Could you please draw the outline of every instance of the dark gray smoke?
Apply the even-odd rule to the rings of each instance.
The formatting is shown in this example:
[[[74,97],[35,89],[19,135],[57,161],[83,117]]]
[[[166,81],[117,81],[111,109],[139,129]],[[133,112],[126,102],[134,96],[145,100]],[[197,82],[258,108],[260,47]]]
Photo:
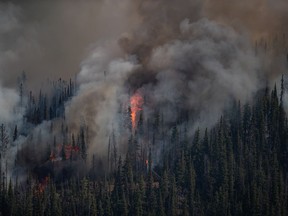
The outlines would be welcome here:
[[[17,78],[24,69],[26,71],[30,87],[38,90],[47,78],[54,80],[59,78],[68,79],[75,76],[79,70],[79,64],[85,57],[88,52],[90,45],[101,39],[106,39],[129,29],[135,21],[129,20],[125,12],[129,10],[125,5],[125,3],[121,3],[120,7],[121,13],[117,14],[108,11],[116,5],[108,1],[78,1],[74,0],[70,1],[63,0],[57,1],[43,1],[30,0],[26,1],[12,1],[0,2],[0,74],[2,83],[10,86],[14,84]]]
[[[240,100],[244,103],[252,98],[254,93],[265,85],[267,79],[273,83],[286,68],[284,54],[272,51],[276,45],[285,51],[285,36],[283,32],[287,22],[287,3],[283,0],[277,0],[273,5],[271,0],[263,1],[258,0],[246,1],[227,0],[216,1],[179,0],[175,1],[157,0],[132,0],[64,1],[14,1],[0,3],[0,75],[3,86],[10,86],[22,70],[26,71],[32,88],[39,87],[45,78],[55,79],[59,77],[68,78],[77,74],[79,89],[76,96],[66,105],[65,116],[70,130],[76,132],[83,123],[89,128],[89,156],[96,154],[100,156],[106,155],[109,137],[112,133],[117,137],[119,153],[125,153],[129,131],[123,128],[123,114],[129,105],[129,97],[138,90],[144,98],[143,113],[145,120],[151,119],[156,112],[160,112],[163,117],[163,122],[168,132],[183,110],[193,113],[189,125],[189,135],[193,133],[195,127],[202,126],[209,127],[213,125],[225,109],[235,100]],[[46,123],[34,130],[33,135],[40,129],[45,136],[49,134]],[[17,104],[19,99],[14,90],[8,91],[15,95],[12,105]],[[272,43],[276,36],[278,43]]]
[[[121,128],[121,114],[118,113],[121,102],[129,101],[129,97],[137,90],[141,92],[146,101],[143,112],[146,119],[152,118],[155,110],[160,111],[164,117],[164,124],[168,125],[176,121],[181,110],[191,110],[194,114],[194,121],[190,125],[191,130],[199,125],[210,126],[214,124],[226,107],[228,107],[232,100],[240,100],[244,102],[250,99],[261,86],[261,62],[255,55],[249,39],[230,28],[205,19],[194,22],[185,19],[179,25],[179,35],[163,44],[154,47],[146,58],[145,63],[138,61],[138,54],[130,55],[120,50],[118,44],[113,41],[104,45],[99,46],[92,52],[91,57],[82,63],[82,69],[79,74],[78,79],[82,84],[78,94],[67,107],[67,119],[71,121],[71,125],[79,125],[79,119],[84,118],[90,126],[92,133],[91,151],[99,153],[107,151],[108,137],[114,131],[120,133]]]
[[[287,1],[283,0],[251,0],[253,1],[245,0],[241,1],[231,0],[233,1],[225,0],[214,1],[212,0],[205,1],[204,12],[205,16],[218,21],[232,26],[239,29],[246,30],[254,39],[258,39],[265,38],[271,40],[273,40],[276,35],[281,36],[277,39],[281,39],[284,33],[287,33],[286,27],[288,23],[288,15],[287,13],[288,5]]]

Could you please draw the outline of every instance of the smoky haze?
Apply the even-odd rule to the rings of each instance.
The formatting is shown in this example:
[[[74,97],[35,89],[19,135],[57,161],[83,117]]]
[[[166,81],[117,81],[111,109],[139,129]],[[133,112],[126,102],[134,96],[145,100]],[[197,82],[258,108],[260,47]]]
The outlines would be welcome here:
[[[251,0],[253,1],[245,0],[241,1],[231,0],[233,1],[225,0],[220,0],[216,1],[210,0],[206,0],[204,8],[205,14],[210,18],[233,26],[239,28],[246,29],[251,36],[255,39],[258,39],[262,37],[267,38],[275,37],[277,34],[282,37],[282,34],[287,32],[286,27],[288,23],[288,15],[287,13],[288,5],[287,1],[283,0]]]
[[[207,1],[195,0],[140,0],[56,1],[31,1],[13,1],[0,3],[0,76],[3,87],[12,86],[22,70],[26,71],[30,88],[39,89],[46,78],[52,79],[76,77],[79,89],[76,95],[65,106],[65,119],[71,132],[76,132],[83,123],[89,127],[89,157],[94,154],[102,156],[106,154],[109,137],[114,134],[118,141],[117,146],[119,151],[124,154],[127,147],[129,132],[123,126],[123,114],[129,103],[129,98],[137,91],[141,93],[145,99],[143,107],[144,121],[152,118],[156,111],[165,116],[164,126],[170,133],[171,125],[180,118],[181,111],[187,110],[193,113],[189,127],[189,137],[193,134],[195,128],[199,126],[212,126],[232,101],[240,100],[244,103],[252,98],[255,93],[266,84],[267,79],[273,83],[286,68],[284,55],[273,52],[266,52],[265,43],[269,44],[276,34],[285,38],[285,28],[287,21],[287,3],[283,0],[272,1],[248,0],[241,1],[231,0]],[[261,41],[261,37],[264,42],[259,45],[259,54],[255,48],[255,41]],[[47,128],[44,124],[41,133],[48,134]],[[285,46],[280,46],[286,51]]]
[[[100,1],[66,1],[8,1],[0,3],[0,33],[0,49],[1,61],[0,65],[1,71],[1,81],[6,85],[10,86],[14,84],[17,77],[23,70],[27,73],[29,84],[33,87],[39,88],[44,81],[48,78],[53,80],[61,77],[67,79],[76,75],[79,70],[79,65],[87,53],[91,44],[101,39],[106,39],[112,36],[120,34],[123,30],[126,31],[135,21],[127,19],[120,14],[110,13],[108,9],[112,7],[112,3]],[[122,10],[129,10],[127,7]]]
[[[192,22],[204,16],[231,26],[238,30],[245,31],[255,40],[263,37],[270,38],[278,34],[282,36],[287,25],[287,4],[285,0],[267,1],[256,0],[248,1],[225,0],[213,1],[186,0],[170,1],[157,0],[133,1],[98,0],[70,1],[65,0],[55,1],[15,1],[1,1],[0,6],[0,13],[1,19],[0,28],[1,80],[4,85],[10,86],[14,84],[17,76],[25,69],[32,85],[39,87],[46,78],[53,79],[74,77],[80,70],[79,64],[89,52],[91,45],[97,42],[111,38],[118,38],[122,33],[126,33],[126,37],[122,37],[119,43],[127,52],[136,54],[141,61],[146,61],[147,55],[155,45],[164,43],[179,33],[179,23],[187,18]]]

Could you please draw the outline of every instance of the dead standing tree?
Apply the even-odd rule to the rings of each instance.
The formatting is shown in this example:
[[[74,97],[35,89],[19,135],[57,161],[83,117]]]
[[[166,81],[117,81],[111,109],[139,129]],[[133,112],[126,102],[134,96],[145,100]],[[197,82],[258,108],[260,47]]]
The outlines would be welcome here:
[[[3,177],[3,185],[4,183],[4,179],[5,177],[4,172],[2,175],[2,163],[3,165],[2,161],[4,157],[5,159],[5,155],[8,148],[9,142],[9,138],[8,133],[4,124],[1,124],[0,129],[0,176]],[[7,171],[6,169],[6,173],[7,175]],[[7,166],[7,163],[6,164]],[[2,181],[2,178],[1,179]]]

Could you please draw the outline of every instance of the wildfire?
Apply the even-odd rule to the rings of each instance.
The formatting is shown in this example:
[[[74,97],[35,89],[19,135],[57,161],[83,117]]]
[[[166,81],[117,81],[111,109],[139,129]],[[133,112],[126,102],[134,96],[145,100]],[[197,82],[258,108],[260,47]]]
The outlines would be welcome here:
[[[136,120],[137,114],[141,109],[142,111],[142,107],[144,100],[143,102],[143,98],[139,92],[137,92],[130,98],[131,114],[131,120],[133,129],[137,128],[136,127]]]
[[[49,184],[50,179],[47,175],[34,189],[35,190],[35,194],[39,195],[43,194],[43,193],[47,187],[48,183]]]
[[[53,162],[61,161],[63,156],[62,154],[61,156],[61,151],[64,151],[64,155],[66,160],[70,159],[71,157],[73,158],[75,154],[77,154],[80,150],[79,146],[72,146],[71,144],[67,144],[65,145],[59,144],[56,149],[52,150],[50,154],[49,160]]]
[[[65,145],[64,144],[65,158],[67,160],[71,158],[72,157],[73,159],[73,154],[79,152],[80,150],[79,146],[73,146],[69,144]]]

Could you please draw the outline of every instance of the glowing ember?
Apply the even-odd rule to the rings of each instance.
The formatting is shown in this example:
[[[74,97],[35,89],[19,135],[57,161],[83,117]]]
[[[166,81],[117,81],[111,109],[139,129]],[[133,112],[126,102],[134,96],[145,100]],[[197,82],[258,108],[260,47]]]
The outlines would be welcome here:
[[[76,153],[80,151],[80,150],[79,146],[73,146],[69,144],[68,144],[64,146],[65,150],[64,148],[65,152],[65,159],[67,160],[71,158],[72,157],[73,157],[74,152]]]
[[[37,187],[36,185],[35,192],[36,194],[41,195],[45,190],[50,180],[50,179],[47,175],[38,185]]]
[[[141,110],[142,110],[143,101],[143,97],[137,92],[130,98],[131,112],[131,120],[133,129],[137,128],[136,127],[136,122],[137,112]]]

